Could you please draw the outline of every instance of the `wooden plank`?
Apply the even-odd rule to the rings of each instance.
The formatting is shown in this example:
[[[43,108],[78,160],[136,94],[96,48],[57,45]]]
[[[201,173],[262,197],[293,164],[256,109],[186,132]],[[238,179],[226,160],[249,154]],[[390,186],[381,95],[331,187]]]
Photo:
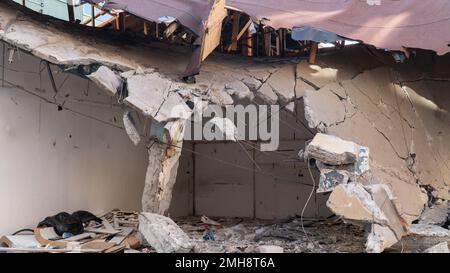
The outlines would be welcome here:
[[[263,34],[263,39],[264,51],[266,56],[272,56],[272,49],[271,42],[272,44],[271,29],[268,27],[264,27]]]
[[[248,29],[247,30],[245,33],[245,37],[242,42],[242,48],[241,46],[242,55],[247,56],[253,56],[253,36]]]
[[[95,228],[87,227],[89,228],[85,228],[85,231],[97,233],[103,234],[107,234],[114,235],[120,233],[121,231],[113,229],[103,229]]]
[[[110,24],[114,23],[114,27],[115,26],[117,30],[118,28],[118,21],[117,16],[112,16],[112,17],[98,25],[97,27],[100,28],[104,27]]]
[[[174,21],[175,22],[170,23],[164,31],[163,35],[164,35],[165,38],[168,38],[173,35],[173,33],[177,30],[179,26],[178,22]]]
[[[318,43],[313,41],[311,41],[311,45],[310,50],[308,62],[311,64],[315,64],[316,62],[317,55],[318,49]]]
[[[114,243],[106,242],[103,240],[93,240],[95,241],[91,241],[82,245],[81,246],[81,250],[86,249],[91,249],[99,251],[97,252],[102,252],[110,248],[115,246],[115,244]]]
[[[120,244],[124,241],[127,236],[131,234],[134,230],[133,228],[129,227],[124,227],[120,233],[114,236],[109,242],[114,243],[119,245]]]
[[[93,238],[97,235],[95,233],[91,233],[87,232],[88,233],[84,233],[77,235],[73,236],[64,240],[68,241],[77,241],[89,238]]]
[[[222,28],[222,23],[227,14],[227,10],[225,8],[225,0],[216,0],[213,6],[209,16],[205,23],[205,30],[204,37],[201,54],[201,61],[205,60],[209,55],[220,43],[221,34]]]
[[[121,251],[125,249],[125,246],[121,245],[116,245],[118,246],[114,246],[105,250],[104,252],[107,253],[116,253]]]
[[[148,36],[149,32],[148,34],[148,25],[146,21],[144,21],[144,35],[147,36]]]
[[[232,15],[233,21],[232,34],[231,42],[228,48],[228,52],[237,50],[237,45],[239,30],[240,22],[240,18],[241,14],[238,12],[234,12],[233,17]]]
[[[102,223],[106,229],[110,230],[114,230],[114,228],[111,224],[107,219],[103,217],[102,219],[101,217]]]

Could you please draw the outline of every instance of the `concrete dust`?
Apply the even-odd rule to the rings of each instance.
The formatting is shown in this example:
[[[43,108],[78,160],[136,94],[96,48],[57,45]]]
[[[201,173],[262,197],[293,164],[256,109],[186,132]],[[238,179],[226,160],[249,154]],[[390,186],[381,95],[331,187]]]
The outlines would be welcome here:
[[[304,220],[304,228],[308,236],[302,231],[301,218],[295,218],[284,221],[259,220],[238,218],[220,218],[214,220],[220,223],[223,227],[214,229],[215,240],[204,241],[205,228],[199,217],[192,217],[182,217],[174,219],[183,231],[187,233],[194,243],[194,252],[205,253],[217,252],[222,253],[250,253],[259,252],[259,246],[277,246],[282,247],[285,253],[338,253],[363,252],[365,248],[365,233],[362,227],[343,223],[341,220]]]

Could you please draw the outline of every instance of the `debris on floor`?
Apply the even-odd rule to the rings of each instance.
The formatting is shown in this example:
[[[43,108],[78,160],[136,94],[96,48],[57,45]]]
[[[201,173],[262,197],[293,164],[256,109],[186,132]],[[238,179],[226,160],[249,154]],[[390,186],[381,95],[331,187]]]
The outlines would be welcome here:
[[[142,213],[139,217],[139,230],[142,234],[144,238],[148,243],[151,246],[159,253],[188,252],[193,248],[191,240],[177,225],[172,219],[158,214],[150,213]]]
[[[118,210],[113,210],[100,218],[86,211],[80,211],[70,214],[66,212],[62,212],[50,217],[46,218],[38,224],[38,227],[33,230],[29,229],[20,230],[13,235],[7,235],[0,238],[0,252],[48,252],[52,253],[71,252],[102,252],[106,253],[123,252],[124,250],[137,249],[141,247],[140,235],[138,233],[138,213]],[[27,234],[21,234],[27,232]]]
[[[424,253],[450,253],[447,242],[443,242],[431,247],[424,251]]]
[[[281,252],[288,253],[294,253],[307,252],[311,253],[334,252],[364,252],[365,235],[364,230],[360,227],[343,223],[341,220],[304,220],[303,224],[305,232],[302,229],[301,218],[294,218],[289,220],[277,221],[247,219],[243,218],[217,218],[213,219],[220,224],[221,228],[215,230],[215,241],[203,239],[205,228],[200,217],[191,216],[176,218],[175,221],[180,227],[192,240],[194,247],[194,252],[201,253],[277,253]]]

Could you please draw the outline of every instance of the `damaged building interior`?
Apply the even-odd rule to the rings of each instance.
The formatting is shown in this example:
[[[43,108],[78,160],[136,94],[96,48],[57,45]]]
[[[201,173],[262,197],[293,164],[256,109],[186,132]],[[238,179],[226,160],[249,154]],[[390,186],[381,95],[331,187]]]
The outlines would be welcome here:
[[[449,252],[450,232],[450,53],[450,1],[436,0],[432,4],[417,0],[374,1],[176,0],[157,1],[131,0],[39,1],[18,0],[0,2],[0,192],[0,252],[230,252],[234,253],[317,252]],[[278,106],[276,111],[260,111],[255,121],[249,116],[214,117],[213,131],[226,137],[219,139],[196,139],[193,117],[211,105],[224,109],[234,106]],[[269,139],[259,134],[252,138],[236,137],[236,126],[226,126],[227,122],[243,126],[245,132],[260,126],[277,133],[277,149],[263,150]]]

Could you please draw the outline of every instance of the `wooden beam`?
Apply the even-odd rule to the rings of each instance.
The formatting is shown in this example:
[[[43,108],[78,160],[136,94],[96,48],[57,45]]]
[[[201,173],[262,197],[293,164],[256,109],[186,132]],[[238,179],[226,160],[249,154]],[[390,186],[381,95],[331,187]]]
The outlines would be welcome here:
[[[97,17],[96,18],[95,11],[95,6],[91,5],[91,9],[92,23],[92,27],[95,27],[95,21]]]
[[[112,16],[112,17],[108,19],[109,20],[103,22],[96,27],[100,28],[105,27],[107,25],[112,23],[116,23],[114,25],[114,28],[115,26],[117,30],[118,29],[117,24],[117,18],[116,16]]]
[[[264,51],[266,56],[272,56],[272,49],[271,42],[272,44],[271,29],[268,27],[264,27],[263,34],[263,39]]]
[[[251,57],[252,55],[253,57],[253,36],[248,29],[247,30],[245,33],[245,35],[242,41],[242,45],[241,49],[242,55]]]
[[[70,22],[74,22],[75,21],[74,10],[73,5],[67,4],[68,13],[68,17]]]
[[[213,6],[207,19],[204,23],[204,29],[200,35],[200,37],[194,42],[195,48],[190,61],[184,73],[183,77],[185,80],[192,81],[192,77],[198,74],[200,70],[200,66],[203,60],[205,60],[209,55],[220,43],[221,39],[222,23],[227,14],[227,10],[225,8],[225,0],[216,0]]]
[[[99,13],[95,15],[95,18],[99,18],[98,17],[103,15],[107,13],[106,11],[100,11]],[[81,24],[86,25],[90,23],[91,23],[92,19],[92,17],[89,18]]]
[[[232,35],[231,42],[227,50],[230,52],[231,51],[236,51],[237,49],[237,44],[239,31],[240,23],[240,18],[241,14],[235,11],[232,17],[233,24],[232,29]]]
[[[318,43],[313,41],[311,41],[311,45],[310,49],[308,62],[311,64],[315,64],[316,62],[317,55],[318,49]]]
[[[142,31],[144,31],[144,35],[147,36],[148,36],[148,26],[147,21],[144,21],[144,27],[143,25],[144,30]]]
[[[118,22],[119,30],[123,32],[127,31],[126,30],[126,13],[124,12],[122,12],[118,14]]]
[[[174,21],[168,25],[164,32],[164,34],[163,32],[165,38],[168,38],[173,35],[174,32],[178,29],[179,25],[176,21]]]

